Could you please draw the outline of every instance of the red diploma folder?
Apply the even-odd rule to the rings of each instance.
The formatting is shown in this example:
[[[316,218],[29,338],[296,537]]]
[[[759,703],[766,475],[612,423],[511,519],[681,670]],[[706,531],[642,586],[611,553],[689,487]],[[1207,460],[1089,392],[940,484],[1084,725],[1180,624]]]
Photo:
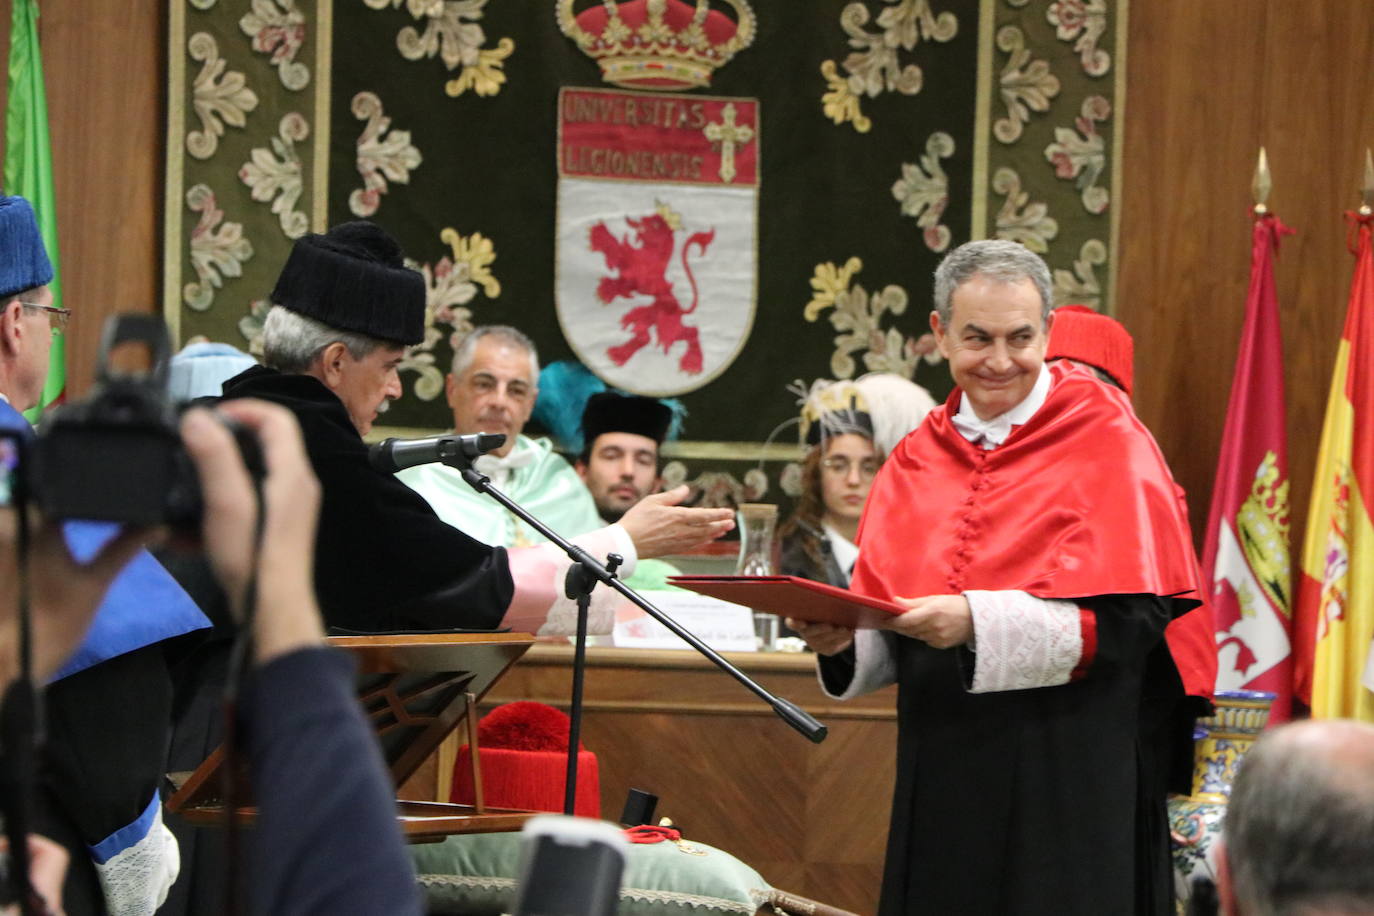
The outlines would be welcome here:
[[[668,577],[668,582],[676,586],[761,611],[812,622],[825,622],[856,629],[882,629],[890,619],[905,612],[906,608],[891,602],[858,594],[845,589],[794,576],[728,576],[684,575]]]

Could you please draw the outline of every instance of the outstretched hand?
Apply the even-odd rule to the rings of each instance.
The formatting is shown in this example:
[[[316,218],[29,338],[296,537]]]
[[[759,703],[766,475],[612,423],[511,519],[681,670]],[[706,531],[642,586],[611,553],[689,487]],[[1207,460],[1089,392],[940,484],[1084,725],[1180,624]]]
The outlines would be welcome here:
[[[894,597],[894,601],[908,608],[906,612],[886,622],[885,629],[893,630],[901,635],[920,640],[937,649],[944,649],[968,643],[973,635],[972,615],[967,599],[962,595],[934,595],[917,598]]]
[[[640,557],[650,558],[689,551],[716,539],[734,528],[733,512],[727,508],[691,508],[678,505],[689,495],[690,488],[684,484],[671,490],[647,496],[627,511],[619,522],[634,543],[636,551]]]

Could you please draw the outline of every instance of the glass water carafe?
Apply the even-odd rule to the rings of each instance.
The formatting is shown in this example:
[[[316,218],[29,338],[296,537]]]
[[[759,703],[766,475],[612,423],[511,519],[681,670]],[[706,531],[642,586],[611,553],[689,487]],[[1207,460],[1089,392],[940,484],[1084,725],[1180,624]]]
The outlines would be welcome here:
[[[771,504],[745,503],[738,506],[737,515],[740,544],[736,575],[765,576],[777,574],[774,559],[774,535],[777,518],[777,506]],[[761,652],[775,650],[779,632],[779,618],[772,613],[755,612],[753,616],[756,641]]]

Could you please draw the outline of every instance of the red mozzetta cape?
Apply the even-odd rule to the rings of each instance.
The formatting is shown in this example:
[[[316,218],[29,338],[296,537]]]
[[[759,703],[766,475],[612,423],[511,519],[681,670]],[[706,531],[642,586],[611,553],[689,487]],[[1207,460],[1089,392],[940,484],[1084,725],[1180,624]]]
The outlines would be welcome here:
[[[1051,366],[1052,386],[1043,406],[998,448],[988,451],[967,441],[950,422],[962,395],[958,389],[890,454],[873,485],[859,532],[861,551],[850,588],[873,597],[912,597],[984,589],[1020,589],[1040,598],[1073,599],[1112,594],[1146,594],[1175,598],[1176,616],[1200,604],[1200,578],[1187,521],[1171,475],[1154,440],[1133,413],[1125,394],[1062,362]],[[1189,619],[1178,646],[1171,626],[1170,644],[1188,693],[1210,696],[1216,663],[1210,628]]]

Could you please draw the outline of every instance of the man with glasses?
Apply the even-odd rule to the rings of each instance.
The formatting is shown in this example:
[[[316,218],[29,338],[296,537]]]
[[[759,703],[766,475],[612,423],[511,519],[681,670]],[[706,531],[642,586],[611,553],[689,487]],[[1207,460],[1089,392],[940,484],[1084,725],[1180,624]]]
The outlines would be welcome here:
[[[70,309],[55,306],[35,301],[26,301],[20,298],[19,303],[27,309],[39,311],[47,316],[52,336],[55,337],[65,331],[71,314]],[[52,298],[50,290],[48,290],[48,299]]]
[[[7,285],[26,284],[25,288],[0,290],[0,369],[0,398],[21,412],[39,405],[47,377],[53,336],[66,327],[70,311],[53,305],[54,297],[48,285],[52,277],[52,270],[44,252],[41,265],[27,271],[12,271]],[[32,210],[22,197],[0,198],[0,205],[15,210],[18,220],[32,219]],[[0,254],[0,260],[13,261],[26,256],[19,246],[9,246],[7,240],[6,250]]]
[[[64,895],[68,912],[153,912],[178,874],[179,856],[175,840],[163,825],[158,789],[165,771],[165,750],[171,711],[171,687],[161,642],[206,627],[209,622],[168,573],[144,550],[116,577],[76,652],[60,667],[45,692],[46,744],[35,813],[37,830],[66,846],[72,858]],[[70,312],[55,306],[50,284],[54,275],[31,205],[23,197],[0,197],[0,428],[30,438],[32,431],[20,412],[39,406],[48,372],[53,336],[65,326]],[[69,522],[62,526],[68,549],[79,562],[131,535],[117,533],[117,526],[87,522]]]

